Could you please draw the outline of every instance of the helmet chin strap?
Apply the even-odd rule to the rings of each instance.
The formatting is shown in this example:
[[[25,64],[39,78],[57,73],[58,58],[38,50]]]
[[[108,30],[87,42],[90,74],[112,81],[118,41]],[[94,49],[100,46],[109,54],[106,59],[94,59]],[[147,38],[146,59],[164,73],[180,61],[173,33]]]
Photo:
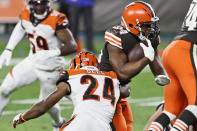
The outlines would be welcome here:
[[[138,38],[142,41],[147,39],[144,35],[143,36],[141,31],[138,36]]]
[[[42,14],[38,14],[34,13],[34,17],[39,20],[40,20],[44,19],[47,15],[47,11],[46,11]]]

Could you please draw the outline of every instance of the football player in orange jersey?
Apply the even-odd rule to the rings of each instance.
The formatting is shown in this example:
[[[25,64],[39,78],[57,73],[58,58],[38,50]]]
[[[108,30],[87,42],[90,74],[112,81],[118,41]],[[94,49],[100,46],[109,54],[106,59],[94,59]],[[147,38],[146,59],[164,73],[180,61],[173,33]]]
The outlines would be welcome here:
[[[113,27],[109,29],[105,32],[105,38],[106,42],[101,52],[100,57],[100,62],[99,66],[100,70],[108,71],[112,71],[112,70],[116,72],[121,82],[122,88],[129,89],[125,85],[129,83],[130,79],[139,73],[148,63],[155,77],[155,81],[160,85],[167,85],[170,81],[164,69],[159,56],[157,52],[157,47],[159,43],[159,28],[156,26],[159,20],[150,4],[141,1],[137,1],[131,3],[125,7],[123,11],[121,24]],[[133,121],[130,107],[126,99],[120,99],[117,105],[117,108],[114,117],[113,124],[116,130],[117,131],[132,131],[132,125]],[[133,47],[138,43],[142,46],[144,53],[144,57],[136,61],[128,62],[128,54]],[[144,46],[140,41],[145,41],[148,43],[148,47]]]
[[[174,39],[165,49],[162,56],[162,61],[165,68],[171,80],[171,83],[165,86],[164,91],[164,99],[165,103],[164,107],[164,111],[153,121],[148,130],[151,131],[162,131],[171,121],[175,120],[173,127],[170,131],[188,131],[189,126],[197,122],[197,36],[197,0],[193,0],[190,5],[187,15],[186,15],[180,32]]]
[[[116,105],[120,95],[119,81],[115,72],[111,71],[110,72],[100,71],[98,68],[98,62],[96,57],[92,53],[88,52],[82,52],[73,58],[70,65],[70,69],[63,72],[57,82],[57,89],[50,95],[47,98],[36,104],[30,109],[24,113],[18,114],[13,120],[13,126],[16,127],[16,125],[20,124],[26,121],[40,116],[48,110],[62,98],[65,96],[71,99],[74,106],[74,110],[71,119],[61,127],[60,131],[111,131],[110,123],[112,120],[115,111]]]
[[[55,84],[58,78],[59,74],[59,70],[65,66],[65,61],[64,56],[75,52],[77,47],[74,39],[71,32],[68,28],[68,21],[65,15],[58,12],[50,7],[50,0],[29,0],[26,8],[20,13],[20,18],[13,31],[7,45],[5,49],[2,53],[0,57],[0,69],[4,64],[9,65],[11,59],[12,53],[15,47],[20,41],[24,37],[25,33],[27,33],[30,44],[31,49],[28,56],[13,68],[7,75],[0,87],[0,102],[1,100],[0,109],[0,115],[9,101],[9,95],[14,91],[26,85],[28,85],[36,81],[36,80],[40,80],[41,87],[40,90],[40,99],[46,98],[50,93],[56,89]],[[58,104],[51,108],[48,112],[53,120],[54,131],[59,130],[59,126],[63,123],[63,119],[60,115],[60,109]]]

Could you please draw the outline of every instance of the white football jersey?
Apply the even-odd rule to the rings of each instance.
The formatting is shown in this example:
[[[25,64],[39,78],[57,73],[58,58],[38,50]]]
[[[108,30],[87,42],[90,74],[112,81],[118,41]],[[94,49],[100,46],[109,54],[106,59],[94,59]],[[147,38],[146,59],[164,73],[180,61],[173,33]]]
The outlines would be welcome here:
[[[97,68],[91,66],[87,66],[80,69],[68,70],[65,73],[59,80],[58,83],[62,81],[68,83],[70,86],[70,94],[66,96],[68,97],[72,100],[74,107],[73,115],[83,114],[87,114],[89,115],[94,119],[101,123],[103,123],[109,125],[109,124],[112,120],[116,107],[116,105],[120,95],[119,85],[119,81],[115,72],[108,72],[100,71],[99,72]]]
[[[24,9],[21,13],[20,18],[23,29],[27,32],[28,38],[31,43],[31,45],[32,53],[36,53],[36,51],[45,50],[49,50],[53,49],[60,48],[61,44],[57,38],[55,34],[55,31],[61,28],[66,28],[68,25],[68,21],[65,15],[55,10],[52,10],[46,18],[39,23],[40,22],[34,24],[34,20],[29,10],[28,9]]]
[[[35,63],[39,65],[41,69],[42,68],[48,68],[50,69],[55,68],[56,65],[60,64],[65,63],[65,60],[64,62],[63,57],[58,57],[45,61],[45,59],[41,57],[47,57],[47,53],[46,50],[53,50],[58,49],[60,48],[62,44],[58,39],[56,36],[56,30],[67,28],[68,24],[68,22],[67,17],[63,14],[55,10],[52,10],[45,19],[39,22],[36,21],[28,9],[27,8],[23,10],[20,15],[20,22],[22,27],[25,31],[26,32],[31,45],[30,44],[31,50],[29,55],[32,56],[37,57]],[[35,54],[42,51],[46,51],[43,53],[39,53],[43,55],[40,55],[36,56]],[[58,63],[59,60],[62,63]]]

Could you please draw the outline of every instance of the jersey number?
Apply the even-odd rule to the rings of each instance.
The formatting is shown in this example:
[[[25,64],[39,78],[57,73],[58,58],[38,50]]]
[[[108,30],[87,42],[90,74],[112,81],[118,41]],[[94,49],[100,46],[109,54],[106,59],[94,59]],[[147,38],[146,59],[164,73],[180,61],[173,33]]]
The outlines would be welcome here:
[[[193,2],[190,7],[188,12],[185,18],[184,25],[184,26],[188,28],[188,31],[195,30],[196,30],[197,26],[196,28],[197,24],[197,16],[196,18],[197,14],[197,3]]]
[[[90,84],[89,86],[85,92],[85,94],[83,96],[83,100],[87,100],[91,99],[95,100],[100,101],[100,96],[95,94],[94,93],[98,87],[98,84],[97,79],[96,79],[93,77],[89,75],[86,75],[82,76],[81,80],[81,84],[88,84],[90,80]],[[115,95],[113,83],[112,79],[108,78],[105,78],[103,90],[103,98],[106,99],[110,100],[112,105],[114,106],[116,98],[115,99]]]
[[[47,40],[44,38],[40,36],[38,36],[37,35],[36,40],[37,47],[41,49],[42,50],[49,50]],[[28,33],[28,39],[34,39],[34,35]],[[33,49],[33,53],[37,53],[35,51],[35,46],[31,41],[32,47],[33,45],[32,51]]]

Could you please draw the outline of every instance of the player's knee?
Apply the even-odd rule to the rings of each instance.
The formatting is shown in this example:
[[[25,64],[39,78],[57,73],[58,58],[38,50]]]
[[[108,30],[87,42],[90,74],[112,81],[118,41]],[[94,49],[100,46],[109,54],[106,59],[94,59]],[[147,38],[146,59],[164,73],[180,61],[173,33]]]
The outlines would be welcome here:
[[[4,97],[8,97],[10,95],[10,91],[4,87],[0,87],[0,95]]]

